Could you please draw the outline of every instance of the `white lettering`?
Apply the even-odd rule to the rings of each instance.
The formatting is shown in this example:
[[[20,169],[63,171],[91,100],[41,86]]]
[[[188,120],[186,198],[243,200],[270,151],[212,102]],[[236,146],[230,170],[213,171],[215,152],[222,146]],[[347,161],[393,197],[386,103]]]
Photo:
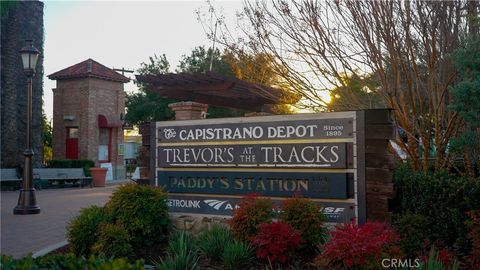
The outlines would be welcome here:
[[[164,149],[162,150],[167,152],[166,155],[166,162],[170,162],[170,151],[171,153],[172,149],[170,149],[166,148],[168,149]]]
[[[229,157],[227,158],[227,162],[229,162],[229,163],[234,161],[234,156],[233,152],[234,148],[232,147],[231,147],[227,149],[227,153]]]
[[[295,128],[292,126],[287,126],[286,129],[286,137],[289,138],[293,135],[295,134]]]
[[[291,151],[290,156],[288,162],[291,163],[292,163],[292,158],[295,158],[296,161],[293,162],[298,162],[296,163],[300,162],[298,155],[294,146]]]
[[[273,147],[261,147],[261,151],[264,151],[265,155],[265,162],[268,163],[270,162],[269,157],[269,151],[273,149]]]
[[[168,202],[168,207],[172,207],[191,208],[200,208],[200,201],[196,200],[185,200],[173,199],[169,199]]]
[[[233,137],[233,139],[242,139],[242,135],[239,129],[237,129],[239,128],[235,129]]]
[[[186,140],[186,135],[187,131],[186,130],[182,130],[179,132],[179,136],[181,140]]]
[[[330,163],[331,162],[333,163],[338,161],[339,159],[338,150],[338,146],[332,146],[330,150],[333,156],[335,156],[335,158],[334,159],[330,159]],[[337,151],[337,152],[335,151],[333,150],[336,149]]]
[[[210,140],[215,138],[214,132],[212,128],[208,128],[206,131],[206,134],[205,139]]]
[[[181,141],[196,140],[222,140],[245,139],[258,139],[263,137],[265,131],[268,138],[290,138],[295,136],[299,138],[306,137],[314,137],[315,131],[318,127],[317,125],[287,125],[283,126],[270,126],[266,127],[256,126],[252,126],[237,128],[224,127],[218,128],[207,128],[181,129],[179,132],[179,137]],[[323,129],[327,132],[332,131],[341,133],[343,126],[330,126],[326,125]]]
[[[275,127],[268,127],[268,136],[269,138],[273,138],[276,137],[277,132],[276,131]]]
[[[314,137],[314,129],[318,128],[318,126],[316,125],[307,125],[307,129],[309,130],[309,137]]]
[[[304,137],[306,134],[306,130],[305,126],[301,125],[302,126],[298,126],[296,132],[296,136],[299,137]]]
[[[258,139],[262,137],[263,135],[263,129],[261,127],[257,126],[258,127],[254,127],[253,132],[254,133],[253,136],[254,138]]]
[[[212,162],[213,158],[214,158],[214,154],[212,149],[210,148],[205,148],[203,149],[202,150],[201,157],[203,162],[209,163]],[[210,156],[208,159],[205,157],[205,153],[208,152]]]
[[[195,138],[193,130],[191,130],[188,132],[187,139],[188,140],[193,140]]]
[[[316,150],[317,158],[316,162],[328,162],[328,160],[324,157],[322,153],[327,147],[328,146],[323,146],[320,150],[320,147],[318,146],[316,146]]]
[[[184,162],[187,163],[191,162],[190,159],[190,153],[191,149],[186,148],[182,149],[184,150],[183,152],[184,158]]]
[[[278,126],[277,129],[277,138],[284,138],[286,137],[285,130],[285,126]]]
[[[285,163],[285,160],[283,159],[281,155],[282,155],[282,149],[279,147],[275,147],[273,148],[274,156],[274,161],[272,162],[276,163],[278,162],[277,159],[284,163]]]
[[[301,154],[302,160],[309,163],[312,163],[316,160],[313,158],[310,160],[308,160],[305,156],[305,150],[309,149],[313,151],[314,151],[314,147],[310,146],[306,146],[308,147],[305,147],[301,150]]]

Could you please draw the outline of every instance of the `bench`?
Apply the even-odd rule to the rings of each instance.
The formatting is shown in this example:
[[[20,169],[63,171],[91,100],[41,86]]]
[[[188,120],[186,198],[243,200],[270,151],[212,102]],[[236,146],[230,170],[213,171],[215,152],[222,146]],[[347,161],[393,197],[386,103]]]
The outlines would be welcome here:
[[[57,185],[64,186],[68,184],[73,185],[80,185],[81,187],[88,186],[92,187],[92,177],[85,177],[83,168],[39,168],[33,170],[34,179],[39,180],[35,182],[40,183],[40,188],[47,186],[52,186]]]
[[[13,169],[2,168],[1,170],[0,168],[0,180],[2,187],[5,186],[13,186],[14,190],[20,188],[22,180],[22,178],[18,177],[17,172],[17,170],[13,168]]]

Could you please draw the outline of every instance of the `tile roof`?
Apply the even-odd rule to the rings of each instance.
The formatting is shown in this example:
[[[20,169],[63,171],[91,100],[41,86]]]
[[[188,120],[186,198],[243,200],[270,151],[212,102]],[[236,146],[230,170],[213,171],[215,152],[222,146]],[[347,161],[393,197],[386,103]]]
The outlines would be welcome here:
[[[130,81],[130,79],[101,64],[92,59],[87,59],[87,60],[61,70],[47,76],[50,79],[54,80],[58,80],[78,78],[85,78],[90,77],[107,80],[126,83]]]

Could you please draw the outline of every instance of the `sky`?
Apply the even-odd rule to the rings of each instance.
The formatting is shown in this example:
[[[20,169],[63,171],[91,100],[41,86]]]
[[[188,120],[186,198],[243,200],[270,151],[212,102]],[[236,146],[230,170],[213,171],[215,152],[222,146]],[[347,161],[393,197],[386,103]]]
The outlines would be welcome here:
[[[52,120],[53,108],[53,94],[52,89],[56,87],[56,81],[48,79],[47,76],[57,71],[91,58],[108,67],[135,70],[139,68],[141,62],[147,62],[150,56],[165,54],[171,65],[171,70],[174,71],[182,55],[189,54],[197,46],[203,45],[208,47],[213,44],[207,37],[201,24],[197,19],[196,10],[207,11],[207,3],[203,1],[160,1],[44,1],[44,26],[45,30],[44,53],[44,109],[48,118]],[[242,1],[212,1],[216,9],[225,15],[227,24],[235,25],[235,13],[242,9]],[[125,85],[125,90],[129,92],[136,91],[135,83],[131,82]],[[130,79],[135,77],[131,74],[126,74]]]

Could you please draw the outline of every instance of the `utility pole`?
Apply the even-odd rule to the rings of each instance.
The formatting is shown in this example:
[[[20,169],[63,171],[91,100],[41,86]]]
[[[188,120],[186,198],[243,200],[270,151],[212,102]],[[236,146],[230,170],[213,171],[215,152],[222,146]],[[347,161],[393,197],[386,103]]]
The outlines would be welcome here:
[[[115,71],[118,71],[122,73],[123,77],[125,74],[126,73],[132,73],[135,71],[133,70],[129,70],[122,67],[121,69],[113,68],[111,68]]]

